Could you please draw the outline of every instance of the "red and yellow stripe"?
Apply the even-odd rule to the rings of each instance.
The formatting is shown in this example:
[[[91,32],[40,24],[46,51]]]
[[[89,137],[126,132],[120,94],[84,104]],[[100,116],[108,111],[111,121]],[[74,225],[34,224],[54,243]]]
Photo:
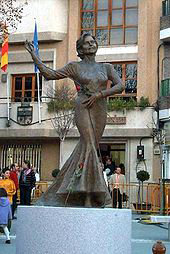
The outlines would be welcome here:
[[[7,36],[4,40],[4,42],[2,44],[1,60],[1,69],[5,72],[7,70],[8,62],[8,38]]]

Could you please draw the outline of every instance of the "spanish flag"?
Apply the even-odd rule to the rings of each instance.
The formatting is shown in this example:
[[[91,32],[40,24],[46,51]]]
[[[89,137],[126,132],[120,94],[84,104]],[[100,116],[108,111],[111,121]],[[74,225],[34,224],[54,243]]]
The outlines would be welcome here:
[[[7,35],[4,39],[4,43],[3,41],[2,46],[1,61],[1,69],[5,72],[7,70],[8,62],[8,37]]]

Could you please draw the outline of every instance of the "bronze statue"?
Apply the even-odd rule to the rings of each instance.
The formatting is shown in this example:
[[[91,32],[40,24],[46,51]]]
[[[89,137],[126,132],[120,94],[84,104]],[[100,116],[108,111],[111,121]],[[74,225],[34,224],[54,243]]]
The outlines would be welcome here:
[[[106,97],[115,94],[121,93],[124,89],[121,80],[111,64],[105,63],[98,63],[95,61],[95,57],[98,47],[96,39],[88,33],[86,33],[81,36],[76,45],[78,55],[82,60],[79,62],[71,62],[67,64],[63,68],[56,70],[50,69],[44,65],[34,51],[34,45],[26,41],[25,47],[31,55],[34,62],[38,67],[42,75],[48,80],[57,80],[65,78],[69,78],[73,80],[77,89],[77,95],[75,109],[75,122],[80,134],[80,140],[73,152],[62,168],[54,183],[50,187],[42,196],[38,201],[36,205],[55,206],[100,207],[103,207],[107,204],[111,203],[111,198],[104,180],[103,174],[97,152],[97,149],[105,127],[107,115],[106,110]],[[114,85],[111,89],[106,89],[108,80],[112,81]]]

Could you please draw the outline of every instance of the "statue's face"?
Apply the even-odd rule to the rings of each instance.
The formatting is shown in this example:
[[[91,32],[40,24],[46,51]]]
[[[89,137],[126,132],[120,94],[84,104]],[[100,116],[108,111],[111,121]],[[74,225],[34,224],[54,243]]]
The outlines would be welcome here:
[[[84,40],[84,42],[82,46],[83,53],[86,55],[93,54],[95,54],[97,51],[97,45],[94,39],[92,39],[94,38],[90,36],[86,36]]]

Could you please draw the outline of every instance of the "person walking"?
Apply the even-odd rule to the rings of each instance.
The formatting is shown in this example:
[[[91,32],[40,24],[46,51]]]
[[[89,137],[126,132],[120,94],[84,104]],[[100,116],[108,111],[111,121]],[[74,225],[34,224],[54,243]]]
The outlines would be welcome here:
[[[17,218],[14,215],[15,211],[17,207],[17,191],[19,187],[18,174],[18,169],[19,167],[17,163],[13,164],[11,164],[10,170],[11,168],[10,175],[10,179],[13,180],[14,184],[15,184],[16,192],[13,196],[12,211],[12,218],[15,219]]]
[[[13,180],[10,179],[10,172],[9,168],[4,168],[2,171],[2,179],[0,179],[0,188],[4,188],[6,190],[7,194],[8,197],[11,205],[12,205],[13,201],[13,194],[14,196],[16,192],[16,188]]]
[[[115,168],[115,164],[112,160],[111,158],[107,158],[105,166],[105,169],[108,177],[110,177],[113,173],[114,175]]]
[[[113,208],[116,208],[117,206],[117,202],[119,203],[118,208],[122,208],[122,197],[125,190],[125,186],[126,182],[125,176],[122,174],[121,173],[121,169],[120,167],[116,167],[115,174],[112,175],[109,182],[110,189],[112,190],[113,206]]]
[[[7,226],[10,219],[11,221],[12,217],[11,206],[9,200],[10,199],[8,199],[6,190],[4,188],[0,188],[0,227],[2,227],[4,232],[6,236],[6,242],[4,243],[8,244],[12,243],[10,241],[10,234]]]
[[[25,160],[23,164],[23,168],[21,172],[19,181],[20,193],[20,204],[23,205],[28,205],[28,207],[31,203],[31,194],[32,190],[35,186],[36,181],[35,174],[33,170],[30,165],[30,162],[27,160]]]
[[[120,163],[119,166],[121,169],[121,174],[125,175],[125,165],[122,163]]]

